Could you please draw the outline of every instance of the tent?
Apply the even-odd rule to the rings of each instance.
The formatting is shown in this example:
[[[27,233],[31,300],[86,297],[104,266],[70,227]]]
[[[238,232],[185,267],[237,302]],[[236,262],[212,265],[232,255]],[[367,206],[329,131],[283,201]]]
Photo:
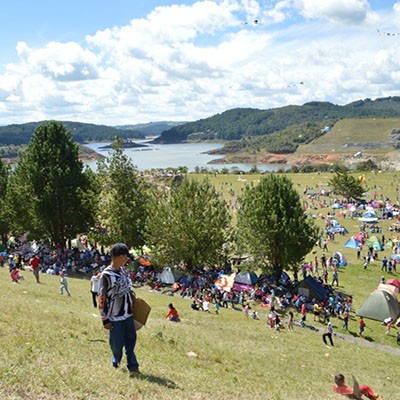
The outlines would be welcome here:
[[[347,234],[350,232],[347,229],[342,226],[338,224],[328,230],[329,233],[340,233]]]
[[[394,246],[394,244],[392,240],[390,238],[385,244],[384,249],[387,250],[392,250]]]
[[[342,253],[338,252],[335,252],[333,256],[329,258],[328,263],[329,265],[333,265],[334,261],[336,260],[338,266],[345,266],[348,264],[346,259]]]
[[[255,273],[253,272],[240,272],[236,274],[232,288],[234,292],[246,291],[253,288],[258,279]]]
[[[182,275],[181,273],[180,273],[176,270],[169,267],[167,267],[159,274],[158,279],[164,284],[172,284],[178,281]]]
[[[395,294],[390,291],[379,289],[377,289],[372,292],[364,302],[361,307],[356,313],[357,315],[376,320],[382,321],[385,319],[390,317],[395,321],[400,314],[400,310],[398,301]]]
[[[354,236],[346,242],[344,247],[348,248],[352,248],[356,249],[359,245],[360,243]]]
[[[390,259],[395,260],[396,260],[396,262],[400,261],[400,254],[396,253],[392,253],[394,254],[391,254]]]
[[[253,272],[240,272],[236,274],[234,281],[234,283],[237,283],[245,285],[253,286],[258,280],[258,279],[257,275]]]
[[[311,299],[315,298],[319,301],[325,300],[328,296],[329,292],[319,281],[309,275],[292,289],[292,293],[297,293],[295,294],[303,295]]]
[[[389,285],[393,286],[394,290],[397,292],[399,292],[400,290],[400,280],[393,278],[392,279],[388,279],[387,281],[387,285]]]
[[[367,243],[368,247],[374,249],[372,250],[382,251],[383,249],[383,247],[379,239],[375,236],[371,236],[370,238],[366,240],[366,245]]]
[[[191,282],[192,282],[194,277],[192,276],[194,275],[189,274],[182,276],[182,278],[180,279],[180,283],[186,286],[186,287],[190,286]]]

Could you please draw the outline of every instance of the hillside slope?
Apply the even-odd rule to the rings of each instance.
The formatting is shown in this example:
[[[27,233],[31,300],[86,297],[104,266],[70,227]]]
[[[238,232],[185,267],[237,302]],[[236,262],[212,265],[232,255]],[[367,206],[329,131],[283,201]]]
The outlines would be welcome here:
[[[108,141],[112,140],[117,136],[125,139],[130,138],[142,139],[146,136],[139,131],[127,129],[119,129],[111,126],[91,124],[79,122],[61,121],[69,132],[70,131],[73,137],[78,143],[82,143],[90,141]],[[21,145],[28,144],[35,129],[45,121],[33,122],[22,124],[14,124],[0,127],[0,146],[17,145]]]
[[[205,119],[178,126],[163,132],[160,137],[156,139],[154,143],[176,143],[190,139],[211,140],[239,140],[245,137],[268,135],[294,125],[299,125],[312,122],[319,122],[337,120],[344,118],[364,118],[368,117],[387,118],[400,117],[400,97],[388,97],[374,100],[368,99],[357,101],[344,106],[335,105],[327,102],[310,102],[300,106],[289,105],[284,107],[266,110],[250,109],[245,108],[229,110]]]

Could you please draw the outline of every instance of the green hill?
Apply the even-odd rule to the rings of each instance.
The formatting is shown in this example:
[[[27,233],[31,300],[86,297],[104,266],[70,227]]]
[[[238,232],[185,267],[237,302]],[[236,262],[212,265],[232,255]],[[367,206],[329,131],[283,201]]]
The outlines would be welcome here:
[[[309,144],[301,145],[298,150],[298,153],[313,154],[336,152],[337,153],[355,153],[361,151],[366,151],[376,153],[391,151],[398,147],[398,143],[392,132],[400,127],[400,118],[365,118],[363,119],[344,119],[337,122],[334,126],[331,131],[317,138]]]
[[[311,123],[318,124],[318,127],[313,134],[315,138],[324,126],[338,120],[345,118],[365,118],[369,117],[388,118],[400,118],[400,97],[388,97],[374,100],[369,99],[361,100],[342,106],[337,105],[327,102],[310,102],[300,106],[291,105],[267,110],[244,108],[229,110],[208,118],[175,127],[163,132],[160,137],[155,140],[156,143],[175,143],[187,140],[238,140],[275,133],[279,136],[286,137],[285,130],[289,129],[296,132],[296,127]],[[289,151],[293,152],[293,146],[289,146]],[[275,146],[278,153],[279,147]]]
[[[162,132],[172,128],[186,123],[186,122],[162,121],[154,122],[138,124],[116,126],[116,128],[124,130],[132,130],[137,131],[147,136],[159,136]]]
[[[70,131],[74,139],[79,143],[94,141],[111,141],[117,136],[126,139],[130,138],[141,139],[145,138],[144,134],[136,130],[126,129],[120,129],[109,126],[67,121],[63,121],[64,126]],[[0,146],[19,145],[28,144],[35,129],[45,121],[33,122],[22,124],[14,124],[0,127]]]

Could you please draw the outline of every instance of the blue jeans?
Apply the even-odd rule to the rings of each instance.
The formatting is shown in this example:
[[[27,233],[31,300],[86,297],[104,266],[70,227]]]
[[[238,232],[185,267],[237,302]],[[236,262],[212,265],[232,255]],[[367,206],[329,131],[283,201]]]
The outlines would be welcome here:
[[[109,332],[109,343],[113,354],[112,358],[112,362],[119,364],[122,358],[122,353],[124,347],[125,351],[127,360],[127,367],[132,368],[139,367],[139,365],[134,352],[137,337],[134,322],[133,315],[125,320],[121,321],[111,321],[112,328]]]

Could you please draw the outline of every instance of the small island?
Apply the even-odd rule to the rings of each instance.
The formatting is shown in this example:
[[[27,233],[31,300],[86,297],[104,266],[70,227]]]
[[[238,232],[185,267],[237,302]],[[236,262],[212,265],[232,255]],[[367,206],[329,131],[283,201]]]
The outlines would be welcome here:
[[[118,146],[124,149],[131,148],[137,148],[150,147],[147,145],[138,143],[128,140],[126,141],[124,141]],[[112,142],[111,144],[99,147],[99,149],[111,149],[113,145]]]

